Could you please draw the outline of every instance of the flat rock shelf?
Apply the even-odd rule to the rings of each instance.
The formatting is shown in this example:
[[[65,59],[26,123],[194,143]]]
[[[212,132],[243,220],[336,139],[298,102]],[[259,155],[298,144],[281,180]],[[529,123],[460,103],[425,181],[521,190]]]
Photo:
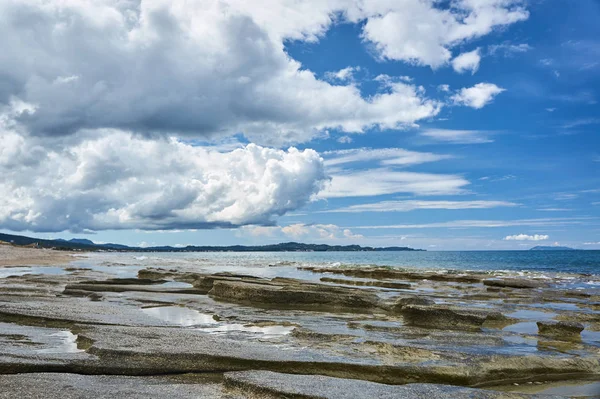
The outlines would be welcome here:
[[[449,398],[523,398],[600,397],[600,293],[597,288],[582,290],[563,284],[579,276],[556,280],[491,272],[429,272],[379,267],[302,267],[300,275],[311,278],[265,277],[232,273],[202,273],[182,267],[136,269],[137,275],[124,277],[108,268],[82,267],[80,260],[77,267],[67,264],[53,266],[61,270],[44,275],[43,268],[20,266],[13,275],[8,267],[2,267],[0,294],[0,398],[165,398]]]

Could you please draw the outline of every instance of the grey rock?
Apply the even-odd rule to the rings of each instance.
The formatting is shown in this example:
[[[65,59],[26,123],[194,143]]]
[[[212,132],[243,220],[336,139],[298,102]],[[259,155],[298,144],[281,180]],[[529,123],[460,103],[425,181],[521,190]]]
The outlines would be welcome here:
[[[76,284],[68,284],[65,288],[63,292],[66,295],[73,295],[77,296],[81,291],[98,292],[129,292],[133,291],[142,292],[169,293],[194,294],[206,294],[207,291],[194,288],[172,288],[149,285],[141,285],[125,284],[121,285],[117,284],[106,284],[96,283],[92,284],[86,283],[78,283]]]
[[[139,308],[116,303],[110,303],[102,301],[90,301],[79,298],[56,297],[52,298],[39,298],[25,302],[0,302],[0,321],[10,322],[28,325],[53,326],[68,327],[75,323],[128,325],[135,326],[165,326],[170,325],[156,318],[145,315]]]
[[[95,376],[61,373],[30,373],[32,374],[0,375],[0,399],[72,399],[91,398],[110,399],[119,398],[142,399],[161,399],[165,398],[180,399],[206,398],[225,399],[243,398],[243,396],[231,395],[224,392],[222,385],[216,382],[190,383],[182,383],[166,377],[137,377],[115,376]]]
[[[387,281],[373,280],[369,281],[355,280],[336,278],[327,277],[323,277],[319,280],[323,282],[345,285],[362,286],[367,286],[384,288],[393,289],[409,289],[412,287],[410,283],[406,283],[393,281]]]
[[[402,314],[407,324],[415,326],[444,329],[458,329],[479,330],[487,319],[486,315],[469,312],[461,310],[456,310],[443,306],[433,306],[407,305],[402,307]]]
[[[384,267],[332,268],[324,268],[320,267],[306,266],[297,269],[312,271],[316,273],[326,273],[339,274],[351,277],[378,279],[413,280],[424,280],[448,282],[475,283],[481,282],[485,275],[472,273],[453,273],[447,272],[443,273],[427,272],[420,272]]]
[[[392,310],[397,312],[401,310],[404,306],[411,305],[420,305],[424,306],[435,305],[435,301],[431,299],[418,296],[409,296],[407,297],[402,297],[396,300],[392,306]]]
[[[285,374],[266,371],[247,371],[225,373],[225,385],[246,392],[273,397],[322,399],[359,399],[368,398],[391,399],[528,399],[540,398],[555,399],[561,397],[517,394],[478,389],[457,387],[448,385],[426,384],[389,385],[350,379],[336,378],[317,375],[303,375]]]
[[[347,289],[340,287],[332,287],[324,285],[286,285],[282,286],[274,285],[227,281],[215,281],[209,295],[217,299],[254,304],[273,305],[282,307],[321,310],[325,308],[341,308],[363,312],[376,307],[378,301],[374,294],[357,289]]]

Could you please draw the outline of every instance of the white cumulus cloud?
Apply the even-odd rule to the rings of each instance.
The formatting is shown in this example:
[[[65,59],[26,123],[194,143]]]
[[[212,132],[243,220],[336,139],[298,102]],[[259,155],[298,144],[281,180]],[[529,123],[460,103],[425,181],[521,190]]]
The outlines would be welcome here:
[[[503,239],[508,241],[512,240],[519,241],[539,241],[548,240],[550,236],[546,235],[537,235],[539,234],[531,235],[523,234],[519,234],[517,235],[513,235],[507,236]]]
[[[237,0],[208,1],[192,0],[92,1],[24,0],[0,2],[0,77],[0,106],[13,97],[35,106],[37,112],[20,115],[16,120],[36,135],[69,135],[83,129],[115,128],[145,134],[179,135],[205,138],[242,133],[256,143],[275,145],[307,141],[328,129],[339,129],[348,133],[359,133],[371,128],[399,129],[438,114],[442,104],[426,95],[423,88],[399,79],[371,97],[364,97],[348,78],[356,68],[338,71],[339,84],[330,84],[292,58],[284,49],[287,40],[317,42],[334,24],[351,23],[362,25],[362,38],[373,47],[378,57],[437,67],[449,61],[451,48],[465,41],[486,35],[494,29],[527,19],[528,13],[520,0],[455,0],[449,8],[430,0],[375,1],[349,0],[264,0],[259,7],[252,2]]]
[[[468,106],[479,110],[492,101],[495,96],[506,90],[491,83],[479,83],[474,86],[469,88],[463,88],[451,97],[455,104]]]
[[[342,81],[340,82],[353,81],[354,79],[354,73],[360,71],[361,67],[355,67],[349,66],[338,71],[332,72],[326,72],[325,77],[331,81]]]
[[[451,57],[451,48],[466,41],[486,35],[496,28],[512,24],[527,19],[529,15],[521,0],[454,0],[450,9],[438,8],[439,2],[428,0],[405,0],[392,2],[384,0],[363,1],[346,14],[352,21],[367,18],[363,30],[363,38],[374,46],[380,59],[399,60],[418,65],[425,65],[437,68],[447,63]]]
[[[77,142],[71,143],[65,141],[45,149],[36,138],[29,138],[10,131],[0,132],[0,173],[3,177],[0,181],[0,227],[15,230],[43,231],[125,229],[157,230],[183,228],[204,228],[273,223],[274,218],[304,205],[319,191],[326,179],[322,158],[313,150],[301,151],[291,148],[287,151],[265,148],[253,144],[228,152],[221,152],[201,147],[196,147],[173,140],[151,140],[120,131],[106,131],[98,138],[95,134],[80,137]]]

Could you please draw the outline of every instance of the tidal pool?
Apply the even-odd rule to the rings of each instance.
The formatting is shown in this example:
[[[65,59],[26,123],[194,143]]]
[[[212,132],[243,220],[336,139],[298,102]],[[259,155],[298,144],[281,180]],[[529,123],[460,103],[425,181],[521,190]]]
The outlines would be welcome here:
[[[267,326],[251,326],[239,324],[224,324],[216,327],[200,328],[202,329],[198,329],[203,332],[214,333],[244,332],[250,333],[261,334],[267,337],[287,335],[291,333],[295,327],[291,326],[283,326],[279,325]]]
[[[217,323],[212,314],[202,313],[189,308],[178,306],[163,306],[161,307],[154,307],[141,309],[144,313],[150,316],[155,317],[172,324],[187,327],[200,325],[215,324]]]
[[[507,314],[506,316],[518,319],[532,320],[539,321],[548,321],[553,319],[558,315],[555,313],[546,312],[531,310],[524,309],[520,310]]]
[[[12,267],[0,268],[0,278],[5,278],[11,276],[21,276],[29,274],[35,274],[58,275],[63,275],[68,273],[62,267],[44,266],[35,266],[31,267],[25,266],[27,267]]]
[[[65,330],[66,331],[60,331],[49,335],[48,337],[50,338],[48,344],[51,347],[42,349],[37,349],[36,352],[49,354],[50,353],[72,353],[85,352],[77,347],[77,335],[75,335],[69,331]]]
[[[180,289],[189,288],[193,288],[193,285],[189,283],[173,281],[169,281],[162,284],[155,285],[157,286],[155,287],[168,288],[178,288],[176,289],[182,288]]]

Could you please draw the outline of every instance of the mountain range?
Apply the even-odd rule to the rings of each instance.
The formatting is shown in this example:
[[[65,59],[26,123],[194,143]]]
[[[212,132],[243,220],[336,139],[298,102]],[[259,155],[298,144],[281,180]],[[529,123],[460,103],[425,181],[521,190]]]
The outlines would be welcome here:
[[[0,240],[12,244],[22,246],[32,246],[62,250],[109,251],[148,252],[299,252],[352,251],[421,251],[423,250],[406,247],[372,247],[356,245],[345,245],[307,244],[303,243],[291,242],[258,246],[245,246],[241,245],[227,246],[194,246],[178,247],[166,246],[144,247],[132,247],[124,245],[111,243],[98,244],[88,239],[75,238],[70,240],[58,239],[49,240],[17,235],[4,234],[0,233]]]

